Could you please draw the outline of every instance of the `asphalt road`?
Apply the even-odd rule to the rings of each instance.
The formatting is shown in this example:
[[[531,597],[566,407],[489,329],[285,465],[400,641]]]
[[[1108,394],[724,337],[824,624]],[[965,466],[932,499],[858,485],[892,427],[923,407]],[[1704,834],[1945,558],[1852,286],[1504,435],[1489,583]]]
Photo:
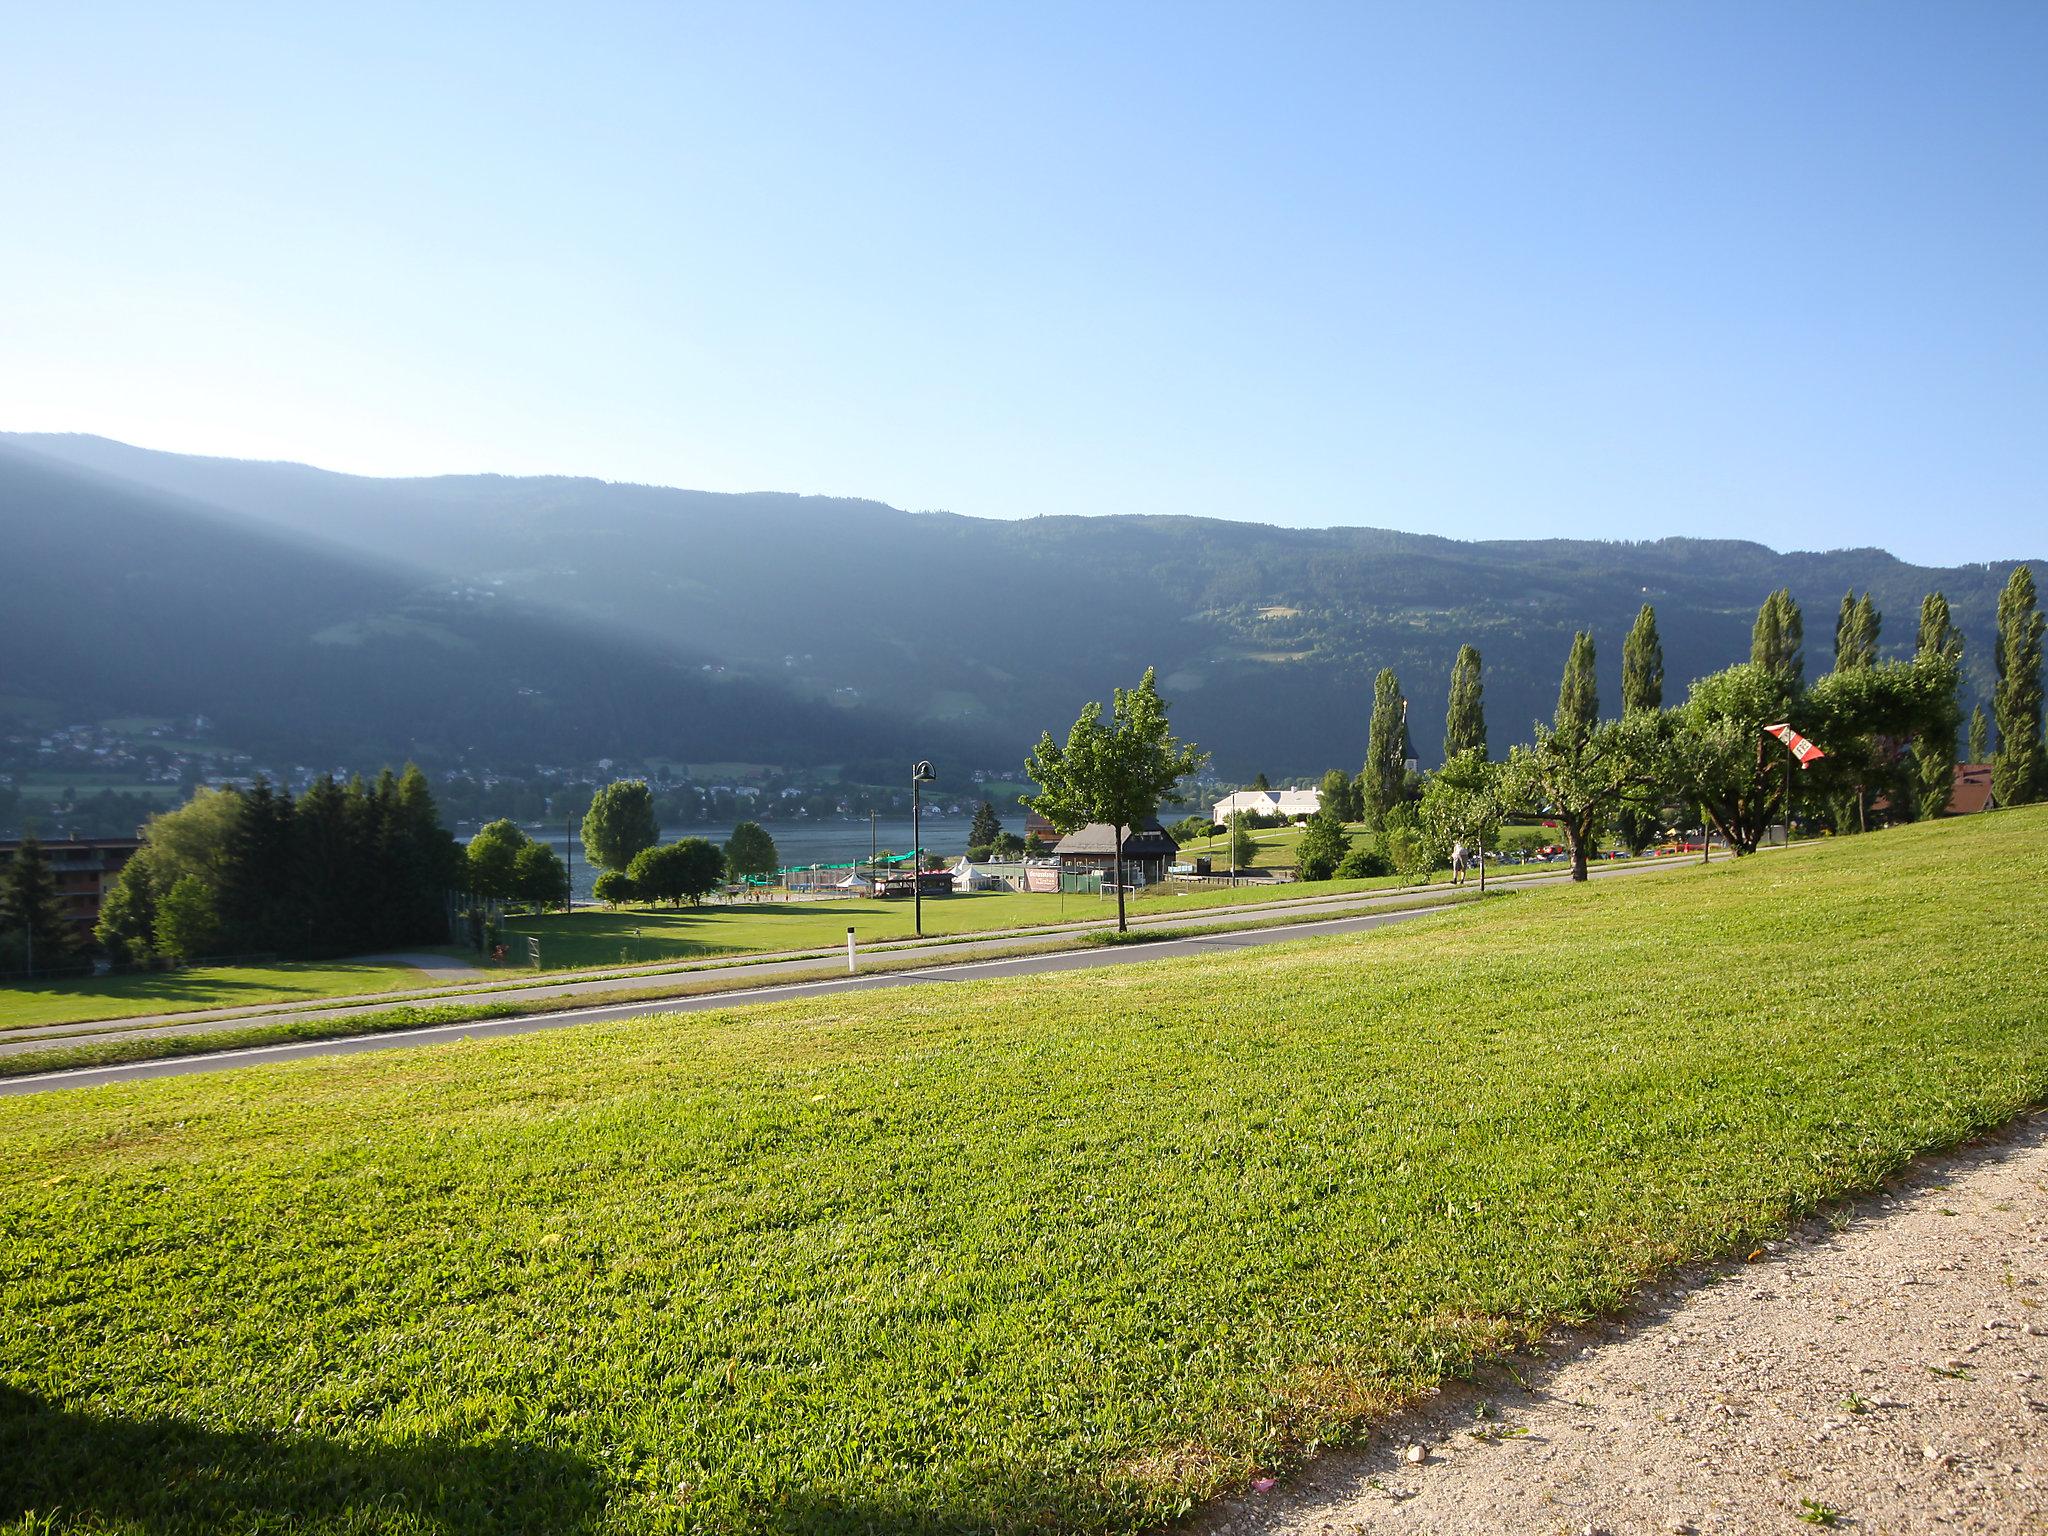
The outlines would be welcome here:
[[[75,1069],[0,1080],[0,1097],[217,1071],[304,1058],[397,1049],[462,1039],[482,1039],[570,1027],[582,1023],[702,1011],[881,988],[909,987],[1086,969],[1232,951],[1316,936],[1360,932],[1447,909],[1431,907],[1354,915],[1251,931],[1225,931],[1137,945],[997,959],[960,961],[889,973],[791,982],[701,996],[626,1003],[324,1041],[301,1041],[175,1058]]]

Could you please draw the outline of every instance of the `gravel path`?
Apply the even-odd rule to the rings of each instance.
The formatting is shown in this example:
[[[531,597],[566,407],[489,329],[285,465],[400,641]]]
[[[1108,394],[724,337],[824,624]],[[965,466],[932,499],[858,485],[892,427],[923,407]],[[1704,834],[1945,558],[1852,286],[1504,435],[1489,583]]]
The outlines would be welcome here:
[[[1328,1455],[1294,1479],[1217,1504],[1194,1527],[1207,1536],[1371,1536],[1387,1533],[1528,1533],[1533,1536],[1806,1531],[2048,1533],[2048,1114],[2038,1114],[1996,1141],[1943,1160],[1856,1210],[1843,1229],[1816,1220],[1754,1261],[1694,1273],[1653,1294],[1624,1326],[1556,1335],[1541,1357],[1446,1390],[1359,1451]]]

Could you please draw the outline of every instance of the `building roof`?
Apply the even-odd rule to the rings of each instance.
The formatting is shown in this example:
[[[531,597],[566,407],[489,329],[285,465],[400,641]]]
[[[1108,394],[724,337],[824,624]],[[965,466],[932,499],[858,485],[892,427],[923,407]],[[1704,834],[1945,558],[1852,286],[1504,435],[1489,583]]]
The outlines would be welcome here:
[[[1995,805],[1992,767],[1987,764],[1958,764],[1955,769],[1953,788],[1945,813],[1952,815],[1971,814],[1983,811]]]
[[[1170,856],[1178,852],[1179,844],[1154,818],[1148,818],[1127,830],[1122,850],[1125,857]],[[1063,855],[1092,855],[1113,856],[1116,851],[1115,830],[1107,823],[1090,823],[1061,838],[1053,851]]]

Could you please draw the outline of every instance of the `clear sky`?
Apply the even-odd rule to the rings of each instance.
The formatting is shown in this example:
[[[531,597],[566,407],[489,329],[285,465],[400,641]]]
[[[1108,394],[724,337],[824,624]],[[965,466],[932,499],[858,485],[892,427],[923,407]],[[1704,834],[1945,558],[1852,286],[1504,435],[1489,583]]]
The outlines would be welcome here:
[[[695,487],[841,493],[985,516],[1141,511],[1396,527],[1463,537],[1729,535],[1796,549],[1873,544],[1938,564],[2048,553],[2048,3],[1448,5],[580,5],[0,4],[0,429],[92,431],[158,448],[299,460],[365,473],[564,472]]]

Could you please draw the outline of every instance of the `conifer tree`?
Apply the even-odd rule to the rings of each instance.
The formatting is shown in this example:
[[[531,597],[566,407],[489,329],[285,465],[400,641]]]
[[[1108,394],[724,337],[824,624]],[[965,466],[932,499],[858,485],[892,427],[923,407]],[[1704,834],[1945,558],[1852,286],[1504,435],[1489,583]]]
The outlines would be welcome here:
[[[1627,714],[1646,709],[1653,711],[1662,708],[1664,677],[1663,654],[1653,606],[1645,602],[1641,607],[1634,624],[1625,639],[1623,650],[1623,713]]]
[[[1488,751],[1483,707],[1482,657],[1477,647],[1467,644],[1460,647],[1451,674],[1444,744],[1444,761],[1449,761],[1467,751],[1477,750],[1483,759]]]
[[[1591,633],[1580,631],[1575,633],[1562,678],[1554,723],[1556,732],[1562,736],[1582,738],[1598,723],[1598,703],[1595,673],[1595,650]]]
[[[2048,623],[2039,610],[2036,585],[2029,566],[2016,566],[1999,598],[1997,613],[1996,679],[1992,703],[1999,741],[1993,763],[1993,788],[1999,804],[2009,806],[2032,802],[2048,790],[2048,766],[2042,742],[2043,636]]]
[[[988,848],[992,846],[1003,830],[992,804],[988,799],[984,798],[976,809],[967,838],[969,847]]]
[[[71,922],[64,916],[60,897],[40,843],[32,834],[22,840],[0,879],[0,942],[5,944],[9,957],[0,963],[0,969],[18,969],[32,976],[72,967],[79,961],[79,941]]]
[[[1956,700],[1952,689],[1948,699],[1946,730],[1937,725],[1915,737],[1912,772],[1916,814],[1923,819],[1936,816],[1946,809],[1953,792],[1956,757]],[[1963,651],[1962,635],[1954,627],[1946,597],[1938,591],[1927,594],[1921,606],[1916,641],[1916,657],[1943,657],[1959,664]]]
[[[1392,668],[1382,668],[1376,676],[1374,703],[1369,730],[1368,753],[1358,778],[1363,819],[1377,830],[1389,811],[1401,801],[1405,785],[1406,702],[1401,693],[1397,675]]]

